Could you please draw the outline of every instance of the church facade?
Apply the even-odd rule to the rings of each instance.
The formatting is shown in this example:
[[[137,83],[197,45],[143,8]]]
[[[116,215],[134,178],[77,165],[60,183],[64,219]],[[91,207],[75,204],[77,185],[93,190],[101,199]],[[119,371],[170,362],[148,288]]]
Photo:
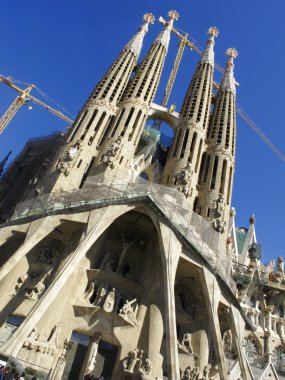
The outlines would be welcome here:
[[[168,21],[143,58],[139,59],[144,38],[155,17],[149,13],[144,15],[143,24],[123,49],[89,96],[71,127],[66,133],[28,141],[22,152],[2,177],[0,188],[1,227],[0,232],[0,361],[39,379],[82,379],[89,374],[107,379],[167,379],[171,380],[246,379],[285,379],[285,280],[283,257],[266,266],[261,263],[261,248],[256,239],[254,215],[250,219],[249,228],[235,228],[235,210],[231,207],[236,145],[236,91],[234,75],[234,60],[238,54],[235,48],[229,48],[226,53],[228,57],[222,81],[215,93],[213,80],[215,39],[219,33],[216,27],[209,28],[209,37],[186,93],[180,112],[155,104],[154,100],[162,74],[174,24],[180,15],[175,11],[170,11]],[[150,118],[169,123],[175,134],[169,150],[162,149],[157,129],[144,127]]]

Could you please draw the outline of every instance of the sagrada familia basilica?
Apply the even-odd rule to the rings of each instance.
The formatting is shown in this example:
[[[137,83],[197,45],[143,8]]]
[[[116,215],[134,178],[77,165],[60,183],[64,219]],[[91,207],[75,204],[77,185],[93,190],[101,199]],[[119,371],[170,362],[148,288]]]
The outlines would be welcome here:
[[[284,264],[282,256],[266,265],[261,262],[261,247],[256,240],[254,215],[250,218],[249,227],[235,227],[235,211],[231,206],[236,147],[236,83],[234,77],[234,61],[238,54],[234,48],[229,48],[222,81],[218,86],[213,82],[215,41],[219,33],[216,27],[209,28],[209,37],[192,78],[185,78],[189,85],[180,111],[154,103],[172,33],[179,15],[176,11],[170,11],[162,29],[144,57],[139,58],[144,38],[155,17],[150,13],[144,15],[142,26],[121,51],[86,101],[73,124],[66,132],[28,141],[23,150],[1,177],[0,192],[0,362],[25,373],[28,379],[84,379],[89,374],[106,379],[232,380],[285,379],[285,285]],[[150,119],[166,123],[173,129],[174,137],[169,149],[163,149],[159,139],[160,131],[154,127],[144,128]]]

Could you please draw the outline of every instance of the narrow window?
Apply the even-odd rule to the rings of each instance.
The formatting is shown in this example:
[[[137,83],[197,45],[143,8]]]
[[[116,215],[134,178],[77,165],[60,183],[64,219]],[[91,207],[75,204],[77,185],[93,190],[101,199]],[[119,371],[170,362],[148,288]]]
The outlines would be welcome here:
[[[210,189],[215,189],[216,180],[218,164],[218,156],[216,156],[214,160],[214,162],[212,176]]]
[[[198,152],[196,160],[195,171],[195,173],[197,173],[200,160],[202,145],[202,139],[200,139],[199,148],[198,147]]]
[[[225,182],[226,173],[227,165],[227,161],[225,160],[223,160],[223,164],[221,176],[220,188],[219,192],[223,195],[224,194]]]
[[[180,140],[182,131],[180,128],[178,135],[175,146],[173,153],[173,157],[177,156],[176,155]]]
[[[230,167],[230,171],[228,185],[227,201],[227,204],[229,204],[231,195],[231,191],[232,177],[232,167]]]
[[[184,156],[185,150],[187,145],[189,134],[189,129],[187,129],[183,139],[182,150],[181,148],[180,158],[183,158]]]

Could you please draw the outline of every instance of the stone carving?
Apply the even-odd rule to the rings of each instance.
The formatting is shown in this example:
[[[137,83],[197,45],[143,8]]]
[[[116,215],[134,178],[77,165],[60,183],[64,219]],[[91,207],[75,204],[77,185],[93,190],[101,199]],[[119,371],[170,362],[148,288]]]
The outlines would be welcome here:
[[[39,334],[36,328],[33,329],[28,337],[24,343],[23,346],[29,349],[48,354],[54,355],[59,347],[58,338],[59,338],[60,330],[60,324],[54,326],[49,337],[47,341],[43,341],[39,340]]]
[[[122,139],[120,135],[116,140],[112,142],[110,146],[108,147],[106,151],[103,155],[102,158],[102,162],[106,164],[111,168],[113,169],[114,167],[114,162],[117,155],[119,151],[121,145],[121,141]]]
[[[212,225],[216,231],[221,233],[224,232],[226,223],[224,220],[224,199],[223,197],[220,193],[218,199],[215,200],[212,205],[210,216],[213,220]]]
[[[123,243],[123,247],[117,267],[117,272],[121,273],[122,265],[124,261],[126,254],[127,250],[134,244],[136,243],[137,239],[138,238],[135,238],[131,241],[128,242],[125,238],[123,234],[121,234]]]
[[[26,293],[26,297],[33,299],[38,299],[42,293],[43,293],[45,289],[45,285],[41,282],[39,282],[35,287],[28,289]]]
[[[196,365],[195,367],[188,366],[185,370],[182,375],[181,380],[203,380],[201,379],[205,380],[206,378],[205,376],[201,377],[200,374],[200,370],[199,366]]]
[[[28,279],[29,275],[27,274],[18,278],[17,283],[15,287],[15,293],[18,293],[27,279]]]
[[[44,264],[48,264],[48,265],[53,267],[55,265],[58,258],[58,256],[57,251],[53,248],[48,247],[44,247],[40,249],[39,252],[38,256],[37,261]]]
[[[112,289],[109,293],[103,305],[103,309],[107,312],[112,312],[114,308],[115,300],[115,288],[112,288]]]
[[[182,192],[185,196],[187,198],[189,194],[189,188],[191,180],[191,178],[193,174],[193,170],[191,170],[191,163],[188,162],[186,166],[176,175],[176,181],[175,181],[178,191]]]
[[[281,256],[279,257],[278,258],[277,263],[277,267],[276,272],[279,273],[284,274],[284,261],[282,256]]]
[[[60,159],[57,165],[57,170],[67,176],[69,175],[70,163],[72,161],[78,156],[79,152],[80,145],[80,141],[77,141],[74,145],[68,148]]]
[[[185,333],[183,336],[182,341],[181,339],[181,344],[182,348],[185,348],[189,353],[193,353],[192,340],[192,335],[189,333]]]
[[[103,301],[105,296],[107,292],[106,288],[105,290],[105,285],[102,284],[98,289],[95,300],[94,301],[94,305],[97,306],[102,306]]]
[[[87,366],[85,373],[86,374],[84,375],[89,374],[95,369],[96,358],[98,350],[101,334],[97,333],[94,336],[91,341],[91,346],[90,350],[89,355]]]
[[[90,299],[92,296],[95,290],[95,286],[96,282],[94,281],[92,282],[90,282],[90,283],[87,290],[86,291],[84,295],[84,299],[87,301],[90,301]]]
[[[136,318],[138,310],[138,304],[136,303],[136,299],[134,299],[131,301],[126,300],[126,302],[123,306],[121,310],[120,308],[119,314],[122,318],[131,324],[135,326],[137,325],[137,318]]]
[[[100,270],[110,271],[114,271],[115,269],[114,252],[110,250],[108,250],[104,256],[104,257],[100,266]]]
[[[285,370],[285,349],[281,347],[283,346],[279,346],[275,348],[272,353],[272,361],[276,369],[283,371]]]
[[[133,349],[135,350],[129,352],[128,356],[123,360],[123,369],[124,371],[129,373],[140,374],[143,379],[148,379],[148,378],[151,374],[153,366],[151,361],[147,358],[145,360],[143,364],[143,361],[144,351],[137,348]]]
[[[230,331],[226,331],[224,334],[223,339],[223,344],[225,353],[228,353],[232,351],[232,338],[231,333]]]

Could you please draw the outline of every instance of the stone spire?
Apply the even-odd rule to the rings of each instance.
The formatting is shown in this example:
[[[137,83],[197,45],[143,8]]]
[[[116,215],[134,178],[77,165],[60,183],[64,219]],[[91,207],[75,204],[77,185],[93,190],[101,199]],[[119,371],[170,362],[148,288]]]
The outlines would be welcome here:
[[[174,186],[184,193],[186,197],[194,200],[197,194],[198,171],[202,153],[205,149],[205,140],[207,128],[209,120],[213,81],[214,57],[214,39],[219,33],[217,27],[211,27],[208,31],[210,37],[207,43],[206,48],[198,64],[185,96],[181,110],[179,123],[174,132],[174,141],[168,157],[163,176],[162,183],[169,186]]]
[[[229,220],[230,209],[235,161],[236,127],[235,81],[233,74],[234,65],[232,60],[237,56],[237,52],[233,47],[226,52],[229,57],[221,84],[215,99],[215,104],[207,136],[207,147],[202,157],[201,165],[199,175],[199,191],[194,204],[194,210],[210,220],[217,231],[224,232]]]
[[[233,59],[237,57],[238,53],[236,49],[234,48],[229,48],[226,53],[226,54],[229,58],[227,62],[225,72],[220,88],[221,92],[223,90],[227,90],[231,91],[235,96],[236,94],[236,88],[234,74],[234,66]]]
[[[109,129],[112,126],[118,112],[118,103],[122,97],[138,59],[141,49],[144,37],[148,29],[148,24],[154,23],[154,16],[150,13],[146,13],[143,18],[143,24],[139,29],[135,36],[125,46],[117,58],[99,82],[79,113],[74,123],[70,129],[65,142],[62,148],[49,167],[47,175],[42,186],[51,191],[50,186],[53,187],[53,191],[62,190],[70,190],[81,186],[98,152],[97,148],[101,143]]]
[[[150,13],[146,13],[143,18],[144,24],[140,27],[138,31],[129,42],[126,46],[124,50],[128,50],[134,53],[136,57],[139,57],[142,48],[143,42],[144,37],[148,30],[148,24],[153,24],[155,19],[154,20],[154,16]]]
[[[0,177],[4,171],[4,168],[8,160],[10,155],[11,155],[12,151],[9,151],[9,152],[0,163]]]
[[[159,35],[151,46],[148,52],[142,61],[138,66],[136,73],[128,85],[120,104],[120,110],[111,128],[108,129],[108,134],[105,134],[105,143],[102,147],[101,152],[95,162],[96,166],[100,165],[101,169],[104,170],[108,167],[120,169],[126,171],[128,171],[141,135],[148,113],[150,105],[154,99],[161,76],[169,44],[171,30],[173,25],[173,21],[179,17],[177,11],[170,11],[168,15],[170,19],[166,24],[165,28]]]

